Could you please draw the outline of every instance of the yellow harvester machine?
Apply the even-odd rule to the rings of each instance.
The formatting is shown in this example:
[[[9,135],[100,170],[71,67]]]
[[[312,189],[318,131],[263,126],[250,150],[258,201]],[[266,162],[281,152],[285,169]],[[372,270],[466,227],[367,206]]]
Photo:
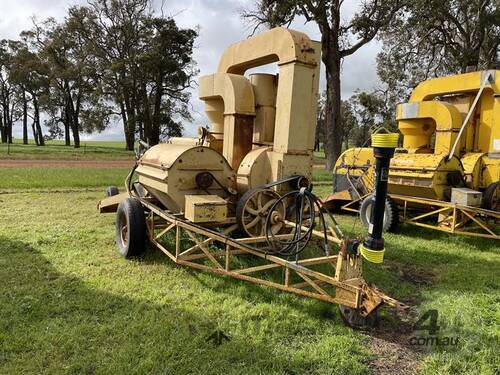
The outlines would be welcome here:
[[[312,154],[315,131],[321,45],[302,33],[282,28],[276,28],[235,44],[226,49],[220,61],[217,73],[201,77],[199,84],[199,97],[205,104],[205,111],[211,123],[210,130],[200,127],[199,138],[175,138],[147,149],[137,161],[126,182],[126,193],[119,194],[115,189],[108,189],[109,197],[99,202],[100,212],[116,212],[116,244],[121,254],[126,257],[143,254],[147,240],[178,264],[232,277],[341,305],[342,316],[353,326],[372,322],[376,309],[383,304],[398,306],[397,302],[366,282],[362,275],[362,261],[382,262],[384,251],[381,226],[384,211],[375,209],[374,228],[363,241],[346,239],[332,216],[330,223],[325,219],[321,201],[311,193]],[[377,135],[373,144],[382,167],[388,164],[397,144],[390,135]],[[280,75],[262,74],[245,75],[245,71],[270,63],[277,63]],[[377,200],[383,204],[385,197],[383,180]]]
[[[411,95],[409,102],[398,105],[396,117],[404,146],[396,150],[395,156],[391,161],[388,179],[388,191],[390,196],[386,204],[385,229],[390,230],[395,228],[401,218],[408,223],[454,233],[480,236],[499,239],[498,223],[500,214],[500,70],[487,70],[428,80],[418,85]],[[345,151],[336,162],[334,174],[334,194],[327,199],[328,205],[355,211],[358,203],[361,220],[368,226],[372,200],[370,194],[373,190],[374,162],[372,148],[353,148]]]

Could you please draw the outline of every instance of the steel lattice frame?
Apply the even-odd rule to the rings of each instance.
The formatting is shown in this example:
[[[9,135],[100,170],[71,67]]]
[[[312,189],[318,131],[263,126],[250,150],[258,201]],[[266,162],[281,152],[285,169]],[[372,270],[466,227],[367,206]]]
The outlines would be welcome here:
[[[400,218],[403,223],[454,234],[472,236],[495,239],[500,239],[500,212],[488,210],[476,207],[464,206],[458,204],[436,200],[398,195],[391,194],[390,197],[395,200],[402,209],[400,213]],[[359,199],[350,202],[341,207],[344,211],[359,213],[359,210],[353,208],[354,204],[361,202],[368,194]],[[417,205],[426,209],[425,214],[412,209],[411,205]],[[432,222],[428,219],[433,219]]]
[[[221,231],[197,225],[186,220],[182,217],[165,211],[146,199],[140,199],[147,212],[148,235],[151,243],[177,264],[231,277],[316,299],[357,309],[363,315],[367,315],[383,303],[393,306],[399,306],[397,301],[387,296],[374,287],[368,286],[362,277],[362,261],[360,256],[350,256],[345,249],[345,241],[328,234],[328,242],[340,245],[339,255],[313,256],[294,261],[290,261],[274,255],[269,255],[258,249],[255,245],[266,241],[265,237],[232,238],[227,236],[238,228],[230,219]],[[234,267],[232,260],[241,255],[249,255],[260,259],[265,264],[249,267]],[[160,241],[175,232],[175,247],[168,250]],[[281,282],[269,278],[269,271],[281,268],[283,275]],[[320,272],[311,268],[312,265],[330,264],[331,274]],[[292,275],[298,275],[303,282],[292,283]],[[289,238],[289,234],[277,236],[282,239]],[[320,232],[314,231],[313,236],[319,236]]]

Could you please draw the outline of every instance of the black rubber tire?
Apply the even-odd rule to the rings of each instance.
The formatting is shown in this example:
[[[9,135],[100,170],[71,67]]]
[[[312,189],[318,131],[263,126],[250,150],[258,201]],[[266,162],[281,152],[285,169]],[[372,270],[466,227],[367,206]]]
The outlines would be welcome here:
[[[146,244],[147,232],[144,209],[139,200],[132,198],[126,198],[120,202],[116,214],[115,241],[121,255],[126,258],[142,255],[146,249]],[[124,225],[126,225],[125,232],[124,231]]]
[[[483,208],[494,211],[500,212],[500,201],[499,197],[500,187],[500,181],[490,184],[486,189],[483,195]]]
[[[399,211],[397,205],[390,197],[386,197],[386,202],[384,220],[384,231],[392,232],[396,231],[399,225]],[[373,195],[370,195],[365,198],[361,204],[360,209],[360,217],[361,221],[365,227],[369,227],[370,222],[371,208],[373,201]]]
[[[345,324],[355,329],[364,329],[371,328],[375,327],[378,323],[378,310],[372,311],[368,316],[364,317],[360,314],[358,310],[342,305],[338,305],[341,317]]]
[[[106,196],[109,197],[114,196],[119,194],[119,189],[115,186],[110,186],[106,188]]]

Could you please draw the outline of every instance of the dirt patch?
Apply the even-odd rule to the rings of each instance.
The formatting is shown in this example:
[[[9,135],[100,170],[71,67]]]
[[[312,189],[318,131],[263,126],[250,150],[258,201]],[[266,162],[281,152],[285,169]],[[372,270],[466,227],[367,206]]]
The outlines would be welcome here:
[[[369,363],[370,367],[375,374],[386,375],[392,374],[413,375],[419,372],[422,355],[429,352],[430,347],[417,345],[411,339],[415,337],[414,325],[418,317],[417,307],[420,303],[420,298],[418,294],[403,302],[411,307],[407,309],[383,309],[378,326],[367,332],[369,339],[369,348],[375,356],[374,360]],[[438,277],[432,270],[411,265],[405,265],[394,262],[386,262],[384,267],[399,277],[399,279],[419,286],[428,286],[434,284]]]
[[[413,310],[403,311],[391,310],[388,317],[381,318],[377,327],[367,332],[369,339],[369,348],[376,358],[369,365],[373,373],[383,375],[395,374],[408,375],[418,374],[419,369],[420,357],[425,351],[425,349],[410,344],[410,340],[413,330],[413,322],[415,318],[415,314]]]
[[[383,266],[387,269],[398,276],[398,278],[404,281],[411,283],[415,285],[424,286],[429,286],[437,283],[438,275],[430,269],[424,268],[392,262],[388,262]]]
[[[4,159],[0,161],[0,168],[73,168],[127,168],[132,166],[134,162],[133,160],[63,160],[41,159],[35,160],[13,159]]]

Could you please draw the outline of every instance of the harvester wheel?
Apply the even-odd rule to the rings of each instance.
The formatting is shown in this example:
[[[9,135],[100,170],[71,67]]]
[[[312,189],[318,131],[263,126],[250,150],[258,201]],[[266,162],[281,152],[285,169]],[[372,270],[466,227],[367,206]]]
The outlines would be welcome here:
[[[143,207],[137,199],[131,198],[126,198],[119,203],[116,215],[116,243],[120,253],[123,257],[128,258],[140,255],[145,252],[146,242],[146,225]]]
[[[114,196],[119,194],[119,189],[115,186],[110,186],[106,188],[106,196],[109,197]]]
[[[483,197],[484,197],[483,202],[483,207],[489,210],[500,212],[500,181],[499,181],[489,185],[485,191]]]
[[[386,200],[383,231],[393,232],[397,230],[399,223],[399,211],[397,206],[395,202],[387,196]],[[361,221],[365,227],[369,227],[371,215],[373,203],[373,195],[368,195],[363,201],[360,208],[360,217]]]
[[[247,191],[239,200],[236,209],[236,214],[237,222],[241,230],[249,236],[254,237],[264,235],[265,223],[270,209],[281,196],[275,190],[264,188],[257,188]],[[286,214],[286,207],[283,201],[275,207],[272,216],[271,229],[274,235],[285,227],[283,220]]]
[[[378,321],[378,309],[372,312],[366,316],[362,316],[358,310],[343,305],[339,305],[339,310],[343,321],[349,326],[356,329],[364,329],[373,327],[377,325]]]

